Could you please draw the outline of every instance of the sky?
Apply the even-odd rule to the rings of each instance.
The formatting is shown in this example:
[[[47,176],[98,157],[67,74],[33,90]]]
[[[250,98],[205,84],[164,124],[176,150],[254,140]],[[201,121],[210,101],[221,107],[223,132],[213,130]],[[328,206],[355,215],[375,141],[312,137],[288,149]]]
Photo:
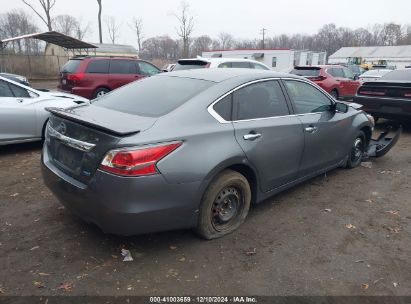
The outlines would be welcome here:
[[[322,25],[329,23],[351,28],[365,27],[377,23],[393,22],[403,24],[410,23],[411,0],[275,0],[186,0],[190,7],[190,12],[195,21],[193,36],[208,35],[215,38],[222,32],[228,32],[236,38],[247,39],[261,38],[260,31],[263,27],[267,29],[266,36],[272,36],[284,33],[289,34],[298,33],[315,34]],[[178,23],[174,14],[178,12],[182,0],[102,0],[103,8],[103,16],[114,16],[121,25],[121,33],[116,43],[137,45],[135,35],[129,26],[133,17],[141,18],[143,22],[143,29],[145,38],[161,35],[168,35],[173,38],[177,38],[176,29]],[[98,9],[97,0],[57,0],[52,12],[54,16],[61,14],[69,14],[82,19],[85,23],[89,22],[92,32],[86,36],[85,40],[92,42],[98,42],[97,14]],[[29,8],[23,4],[21,0],[0,0],[0,14],[13,9],[23,9],[31,13]],[[46,30],[45,26],[33,12],[33,18],[42,30]],[[103,42],[109,42],[106,26],[103,22]],[[28,0],[38,7],[38,0]]]

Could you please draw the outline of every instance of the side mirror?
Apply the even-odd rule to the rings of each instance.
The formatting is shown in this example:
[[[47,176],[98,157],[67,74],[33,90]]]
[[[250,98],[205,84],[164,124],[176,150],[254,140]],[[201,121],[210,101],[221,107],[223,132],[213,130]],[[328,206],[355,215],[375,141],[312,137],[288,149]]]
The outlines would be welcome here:
[[[359,80],[359,76],[358,75],[354,75],[353,81],[354,80]]]
[[[343,113],[347,113],[349,110],[349,106],[347,104],[339,102],[336,102],[334,105],[334,111]]]

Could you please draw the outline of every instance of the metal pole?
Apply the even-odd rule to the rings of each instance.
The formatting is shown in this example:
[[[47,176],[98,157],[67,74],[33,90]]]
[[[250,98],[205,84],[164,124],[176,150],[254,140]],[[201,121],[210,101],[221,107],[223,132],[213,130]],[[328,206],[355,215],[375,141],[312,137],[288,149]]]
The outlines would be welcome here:
[[[262,39],[262,49],[265,49],[265,34],[267,30],[268,29],[265,28],[261,29]]]

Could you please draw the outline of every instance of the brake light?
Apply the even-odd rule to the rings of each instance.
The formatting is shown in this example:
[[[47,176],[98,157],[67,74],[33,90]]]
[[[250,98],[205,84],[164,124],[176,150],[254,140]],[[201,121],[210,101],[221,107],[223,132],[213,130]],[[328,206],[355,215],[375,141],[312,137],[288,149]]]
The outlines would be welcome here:
[[[384,96],[386,95],[386,91],[382,91],[366,90],[361,90],[360,89],[359,94],[363,95],[376,96]]]
[[[69,74],[67,75],[67,79],[73,81],[78,81],[82,79],[83,79],[85,74],[83,73],[72,73],[74,74]]]
[[[315,77],[310,77],[309,79],[312,81],[322,81],[328,78],[324,76],[317,76]]]
[[[144,147],[129,148],[125,149],[112,150],[107,153],[100,165],[100,169],[114,174],[126,176],[135,176],[150,175],[158,173],[156,165],[163,158],[182,145],[182,142],[175,142],[171,143]]]
[[[404,97],[411,98],[411,92],[405,92],[404,95]]]

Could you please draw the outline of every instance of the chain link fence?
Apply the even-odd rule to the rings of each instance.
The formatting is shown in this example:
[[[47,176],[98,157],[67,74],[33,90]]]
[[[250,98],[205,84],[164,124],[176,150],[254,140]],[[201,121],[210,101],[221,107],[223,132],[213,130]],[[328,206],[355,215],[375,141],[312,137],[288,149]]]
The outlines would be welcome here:
[[[5,54],[0,54],[0,72],[12,73],[25,76],[30,79],[56,79],[61,67],[68,61],[69,57],[67,56],[43,55],[27,55]]]

